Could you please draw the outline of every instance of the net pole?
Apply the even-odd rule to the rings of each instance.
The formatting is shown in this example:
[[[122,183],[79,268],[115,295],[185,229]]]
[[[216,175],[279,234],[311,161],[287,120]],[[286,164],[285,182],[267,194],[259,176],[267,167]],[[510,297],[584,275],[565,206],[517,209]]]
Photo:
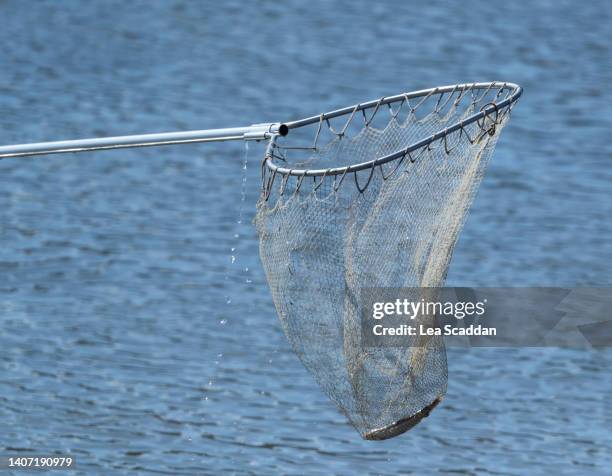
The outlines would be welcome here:
[[[34,143],[0,146],[0,159],[12,157],[21,157],[73,152],[83,152],[129,148],[221,141],[238,140],[263,140],[268,139],[274,135],[286,135],[289,129],[283,124],[275,123],[257,124],[245,127],[199,130],[109,137]]]

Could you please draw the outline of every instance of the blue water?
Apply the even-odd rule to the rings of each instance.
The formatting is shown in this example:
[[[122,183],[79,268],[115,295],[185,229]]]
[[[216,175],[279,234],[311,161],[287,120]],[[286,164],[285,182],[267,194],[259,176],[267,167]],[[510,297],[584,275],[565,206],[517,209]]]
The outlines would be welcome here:
[[[317,387],[291,351],[281,331],[260,264],[252,219],[257,196],[261,145],[251,144],[246,165],[244,144],[223,143],[0,161],[0,454],[63,452],[77,457],[78,474],[266,474],[390,474],[609,475],[612,463],[611,352],[550,349],[452,351],[449,356],[449,392],[439,409],[410,433],[386,442],[363,442]],[[65,138],[242,125],[289,120],[397,92],[458,82],[504,80],[520,83],[526,91],[503,135],[456,250],[449,274],[449,285],[610,285],[612,281],[612,192],[610,18],[612,8],[608,1],[472,2],[298,2],[189,2],[181,0],[76,2],[4,0],[0,5],[0,140],[1,144]]]

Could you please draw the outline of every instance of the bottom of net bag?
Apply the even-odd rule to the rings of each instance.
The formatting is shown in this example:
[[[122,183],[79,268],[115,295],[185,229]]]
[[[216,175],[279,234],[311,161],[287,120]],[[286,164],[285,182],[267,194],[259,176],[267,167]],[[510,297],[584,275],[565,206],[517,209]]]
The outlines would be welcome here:
[[[439,396],[432,403],[413,415],[395,422],[392,424],[382,428],[371,430],[362,435],[365,440],[385,440],[399,435],[406,432],[411,429],[430,414],[433,409],[439,404],[443,397]]]

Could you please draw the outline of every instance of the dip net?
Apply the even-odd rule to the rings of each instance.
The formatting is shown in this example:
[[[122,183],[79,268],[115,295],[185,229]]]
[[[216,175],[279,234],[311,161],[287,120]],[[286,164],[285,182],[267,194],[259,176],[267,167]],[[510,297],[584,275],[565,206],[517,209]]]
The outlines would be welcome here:
[[[453,249],[499,135],[521,90],[509,83],[479,83],[436,88],[382,99],[287,124],[291,134],[271,138],[262,167],[262,191],[255,220],[260,240],[260,255],[283,330],[300,359],[326,393],[365,439],[387,439],[410,429],[431,411],[447,391],[447,364],[443,337],[405,337],[404,345],[372,346],[362,336],[362,290],[368,288],[436,288],[444,285]]]

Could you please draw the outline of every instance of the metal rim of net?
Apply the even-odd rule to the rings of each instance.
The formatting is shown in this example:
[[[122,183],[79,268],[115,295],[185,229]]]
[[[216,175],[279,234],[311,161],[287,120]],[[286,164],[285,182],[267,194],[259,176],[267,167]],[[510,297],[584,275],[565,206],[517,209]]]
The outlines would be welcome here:
[[[277,175],[281,175],[285,182],[290,176],[297,177],[299,185],[304,177],[317,177],[340,176],[340,184],[348,173],[371,169],[371,175],[376,167],[396,160],[403,162],[407,156],[411,161],[415,160],[411,154],[418,150],[426,148],[436,141],[443,141],[446,152],[450,153],[446,140],[449,135],[456,132],[466,136],[469,143],[474,143],[480,137],[471,137],[464,128],[476,122],[481,131],[481,137],[487,134],[493,135],[496,127],[509,113],[523,91],[519,85],[508,82],[482,82],[458,84],[425,89],[382,98],[362,103],[299,120],[283,124],[281,132],[271,135],[262,164],[262,187],[265,199],[267,199]],[[324,124],[338,137],[342,137],[347,127],[356,116],[358,112],[362,112],[365,128],[369,125],[383,106],[388,106],[392,117],[396,118],[404,104],[409,106],[411,112],[416,112],[420,105],[437,94],[438,98],[433,112],[437,112],[447,106],[452,100],[455,106],[470,92],[474,104],[495,88],[498,88],[495,100],[486,104],[477,112],[441,130],[390,154],[367,161],[344,166],[322,169],[288,168],[277,165],[274,159],[279,157],[275,154],[278,138],[286,135],[290,130],[318,124],[314,144],[311,149],[315,151],[318,136]],[[339,132],[334,130],[329,123],[330,119],[349,115],[347,122]],[[368,186],[360,187],[357,182],[358,189],[362,192]],[[415,106],[410,102],[416,99],[420,100]],[[497,102],[505,90],[506,96]],[[398,103],[397,110],[393,110],[392,105]],[[372,110],[369,116],[365,111]]]

